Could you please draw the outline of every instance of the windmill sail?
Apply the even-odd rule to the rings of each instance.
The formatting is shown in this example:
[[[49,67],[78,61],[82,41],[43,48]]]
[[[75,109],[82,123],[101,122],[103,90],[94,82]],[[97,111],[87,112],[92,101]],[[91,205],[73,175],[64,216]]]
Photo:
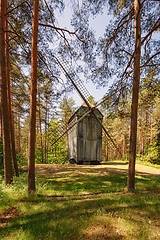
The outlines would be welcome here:
[[[60,56],[56,57],[55,55],[55,59],[63,71],[65,75],[71,82],[81,97],[82,98],[89,109],[84,113],[84,115],[81,120],[88,114],[91,113],[92,119],[92,120],[96,125],[97,129],[101,129],[102,128],[107,136],[111,141],[122,157],[122,153],[121,152],[108,132],[102,123],[98,118],[95,113],[94,110],[96,107],[91,105],[88,100],[91,96],[90,94],[79,77],[78,76],[71,65],[65,60],[65,62]],[[64,132],[56,141],[62,137],[66,133],[74,127],[79,121],[79,120],[76,122],[65,131]],[[97,105],[99,105],[109,97],[107,96],[105,96],[102,100],[101,99]],[[96,122],[95,120],[96,118]]]
[[[77,91],[88,107],[91,108],[90,104],[89,104],[88,100],[91,96],[90,94],[79,77],[76,73],[73,68],[68,62],[63,60],[60,55],[59,57],[55,57],[55,58],[57,62],[58,63],[65,74],[67,78],[71,81]]]

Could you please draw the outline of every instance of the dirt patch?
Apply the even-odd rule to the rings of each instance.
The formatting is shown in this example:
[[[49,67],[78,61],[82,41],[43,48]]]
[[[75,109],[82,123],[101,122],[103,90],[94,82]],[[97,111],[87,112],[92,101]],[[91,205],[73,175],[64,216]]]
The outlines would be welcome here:
[[[4,213],[0,214],[0,227],[4,227],[7,226],[9,221],[19,216],[19,213],[17,208],[15,207],[7,209]]]
[[[104,163],[100,165],[82,165],[68,164],[64,165],[46,164],[36,164],[35,169],[36,173],[48,176],[62,174],[72,173],[87,174],[85,175],[94,174],[100,175],[103,174],[107,174],[110,172],[123,173],[127,173],[128,169],[128,164],[124,162],[107,162],[109,163]],[[138,164],[136,164],[136,172],[137,174],[152,175],[160,175],[160,169],[158,169],[151,167]],[[25,166],[21,168],[24,170],[27,170],[27,166]]]

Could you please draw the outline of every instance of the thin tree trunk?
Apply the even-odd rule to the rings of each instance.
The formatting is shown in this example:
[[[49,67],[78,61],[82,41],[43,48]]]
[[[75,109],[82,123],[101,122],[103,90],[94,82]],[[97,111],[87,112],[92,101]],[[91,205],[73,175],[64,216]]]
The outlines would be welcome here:
[[[119,152],[120,151],[116,150],[116,160],[120,159],[119,158]],[[117,137],[117,141],[118,149],[120,149],[119,144],[119,137]]]
[[[47,159],[48,159],[49,145],[48,137],[49,131],[48,133],[49,129],[49,108],[47,111]]]
[[[108,163],[109,159],[109,147],[108,138],[106,138],[106,160]]]
[[[102,159],[104,156],[105,163],[106,161],[106,138],[105,137],[103,138],[104,146],[102,152]]]
[[[2,115],[1,106],[1,102],[0,105],[0,119],[1,123],[0,126],[1,128],[0,133],[1,138],[2,136]]]
[[[11,97],[10,80],[10,74],[9,57],[9,53],[8,38],[8,34],[7,29],[8,31],[8,25],[6,20],[6,31],[5,35],[6,41],[6,70],[7,86],[8,100],[9,116],[10,132],[11,147],[12,153],[12,159],[13,163],[14,175],[17,177],[19,177],[19,173],[17,161],[16,155],[15,144],[15,136],[13,127],[12,112],[11,101]]]
[[[106,137],[104,135],[104,157],[106,163],[107,152],[106,147]]]
[[[16,144],[16,151],[18,152],[19,145],[18,147],[19,143],[19,129],[18,120],[18,116],[16,116],[15,120],[16,118],[15,125],[15,136],[16,142],[15,140]]]
[[[36,126],[35,137],[35,150],[37,150],[37,136],[39,131],[38,126],[38,124],[36,122]]]
[[[33,3],[33,8],[32,27],[32,38],[31,57],[31,86],[30,105],[30,117],[29,130],[28,149],[28,193],[34,192],[36,190],[35,183],[35,142],[36,122],[36,104],[37,84],[37,50],[38,30],[38,14],[39,4],[39,0],[34,0]]]
[[[20,121],[20,115],[18,118],[18,153],[21,154],[21,134]]]
[[[147,144],[148,146],[148,114],[147,110],[148,112],[147,108],[145,114],[146,112],[146,118],[145,131],[145,145],[146,149],[147,153],[146,151],[147,155],[148,155]]]
[[[40,136],[40,149],[41,153],[42,165],[43,163],[43,152],[42,141],[42,137],[41,124],[41,117],[40,104],[40,96],[39,98],[39,122]]]
[[[150,114],[151,130],[151,136],[150,143],[153,144],[153,102],[152,102]]]
[[[131,119],[130,121],[128,130],[129,132],[129,136],[128,141],[129,141],[128,145],[127,154],[127,159],[129,162],[129,154],[130,142],[131,128]]]
[[[140,19],[140,0],[136,0],[134,1],[135,15],[135,46],[134,65],[134,69],[133,88],[132,98],[131,115],[131,125],[130,144],[129,161],[128,174],[127,189],[130,193],[130,191],[134,191],[135,187],[135,167],[136,153],[136,149],[137,129],[137,122],[138,102],[139,87],[140,77],[140,65],[141,45],[141,38]]]
[[[122,152],[122,160],[124,160],[125,152],[125,133],[123,133],[122,147],[123,151]]]
[[[0,70],[1,90],[1,96],[2,116],[2,126],[3,140],[3,144],[4,164],[4,182],[7,186],[7,184],[11,184],[13,178],[12,173],[11,153],[10,142],[9,120],[8,102],[7,95],[7,84],[6,71],[5,52],[5,21],[6,23],[5,11],[7,3],[8,2],[4,0],[0,0]]]
[[[142,115],[142,109],[140,112],[140,108],[139,110],[139,154],[143,154],[143,143],[142,130],[142,125],[141,121]],[[140,113],[141,112],[141,115]]]
[[[109,146],[108,137],[106,137],[106,160],[108,163],[109,159]],[[108,124],[108,117],[106,117],[106,127]]]
[[[158,158],[157,159],[159,164],[160,162],[160,120],[157,121],[158,127],[157,140],[158,154]]]
[[[46,101],[46,107],[45,120],[45,163],[47,163],[47,99]]]
[[[41,118],[40,105],[39,108],[39,124],[40,138],[40,148],[41,154],[42,164],[43,162],[43,152],[42,139],[42,135],[41,122]]]

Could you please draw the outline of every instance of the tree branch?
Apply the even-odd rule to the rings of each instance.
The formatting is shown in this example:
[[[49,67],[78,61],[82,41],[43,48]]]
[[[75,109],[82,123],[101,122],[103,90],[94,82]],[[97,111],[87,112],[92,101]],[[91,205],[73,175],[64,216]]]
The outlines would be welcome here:
[[[155,56],[160,54],[160,52],[158,52],[156,53],[147,60],[141,67],[142,68],[144,68],[151,59],[155,57]]]
[[[14,8],[7,12],[5,15],[7,15],[13,11],[18,8],[26,2],[28,1],[26,0],[23,1],[23,2],[18,5]]]
[[[143,39],[141,42],[141,46],[149,36],[160,27],[160,23],[154,27],[153,28]],[[160,22],[160,18],[159,18],[156,23],[158,23],[159,20]]]
[[[43,58],[39,52],[38,55],[40,59],[46,66],[49,72],[51,73],[52,77],[57,79],[59,83],[63,85],[64,84],[60,82],[59,79],[62,79],[58,77],[54,75],[53,75],[52,71],[50,69],[44,59],[44,56]]]
[[[60,31],[64,34],[64,32],[66,32],[71,35],[75,35],[79,41],[80,40],[81,42],[85,42],[81,39],[80,39],[76,33],[76,31],[72,32],[67,29],[57,27],[53,25],[47,24],[39,23],[40,26],[53,28],[54,29],[57,31]],[[65,38],[65,37],[63,34],[63,38]]]

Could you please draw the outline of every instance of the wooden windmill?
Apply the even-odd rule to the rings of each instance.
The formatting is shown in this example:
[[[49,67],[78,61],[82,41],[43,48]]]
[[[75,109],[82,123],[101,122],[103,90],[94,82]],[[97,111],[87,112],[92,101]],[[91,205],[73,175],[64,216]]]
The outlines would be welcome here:
[[[91,104],[89,103],[92,107],[93,111],[85,116],[82,120],[77,123],[74,128],[70,129],[68,134],[69,138],[68,153],[69,161],[71,162],[75,162],[78,164],[99,164],[102,160],[102,130],[101,125],[97,126],[97,119],[95,119],[94,114],[96,115],[98,119],[102,122],[103,116],[101,112]],[[88,110],[88,107],[85,102],[84,102],[81,106],[73,115],[69,120],[68,123],[69,127],[73,125],[73,123],[82,117],[83,117],[85,111]]]
[[[119,152],[121,154],[115,143],[111,137],[108,133],[102,122],[103,116],[99,110],[98,111],[98,107],[105,99],[103,99],[95,106],[88,101],[91,96],[90,94],[72,67],[69,63],[65,61],[60,57],[55,57],[56,62],[57,62],[63,71],[67,79],[69,79],[72,84],[77,91],[84,102],[80,108],[73,114],[69,121],[68,129],[64,132],[61,135],[52,145],[56,143],[63,135],[69,132],[69,158],[70,162],[74,162],[78,164],[99,164],[102,160],[102,129],[107,136],[112,142],[113,144]]]

